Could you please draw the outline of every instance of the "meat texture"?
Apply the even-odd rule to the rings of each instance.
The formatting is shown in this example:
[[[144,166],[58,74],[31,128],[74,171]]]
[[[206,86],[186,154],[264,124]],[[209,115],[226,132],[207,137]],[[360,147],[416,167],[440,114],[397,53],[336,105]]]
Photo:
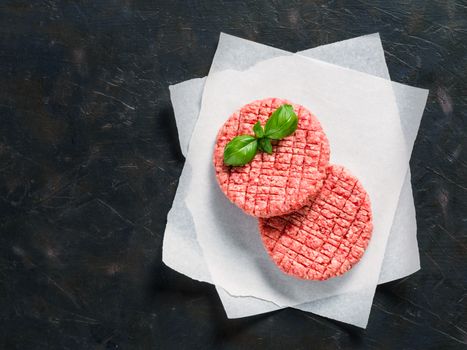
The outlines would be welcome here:
[[[342,166],[329,165],[326,172],[326,178],[321,190],[309,204],[291,214],[259,220],[260,233],[266,249],[272,259],[280,269],[286,273],[302,279],[317,280],[323,280],[344,274],[361,259],[371,237],[373,226],[369,196],[358,179]]]
[[[218,133],[214,154],[214,163],[217,180],[222,190],[229,199],[248,214],[258,217],[271,217],[286,214],[303,207],[321,189],[325,175],[325,171],[329,161],[330,152],[328,140],[317,118],[306,108],[283,99],[272,98],[258,100],[246,105],[229,117]],[[274,110],[286,103],[291,104],[299,119],[297,130],[291,135],[281,140],[273,142],[273,153],[269,154],[259,151],[251,162],[243,166],[234,167],[225,165],[223,161],[223,154],[225,146],[236,136],[244,134],[254,135],[252,129],[254,124],[259,120],[263,126]]]

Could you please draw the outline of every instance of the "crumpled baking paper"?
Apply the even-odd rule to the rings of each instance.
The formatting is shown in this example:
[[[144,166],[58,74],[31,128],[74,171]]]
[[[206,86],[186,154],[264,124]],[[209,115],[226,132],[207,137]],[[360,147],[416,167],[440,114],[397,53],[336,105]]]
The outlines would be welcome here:
[[[206,266],[202,260],[202,254],[197,243],[196,237],[193,235],[184,235],[190,237],[184,237],[187,239],[182,239],[186,246],[193,246],[194,249],[190,250],[192,254],[187,257],[183,255],[183,259],[189,262],[197,262],[194,264],[188,264],[189,267],[185,266],[181,268],[170,258],[176,256],[173,254],[169,254],[170,250],[170,246],[176,246],[179,244],[170,244],[171,240],[170,237],[176,237],[172,232],[189,232],[193,233],[193,224],[190,219],[181,221],[186,223],[184,228],[183,225],[175,225],[176,230],[173,230],[173,225],[170,224],[173,223],[181,224],[176,220],[171,220],[173,215],[169,215],[169,222],[164,244],[164,260],[168,265],[173,267],[180,271],[189,275],[192,277],[202,280],[210,281],[209,275]],[[180,131],[180,137],[182,149],[185,151],[188,144],[189,134],[188,130],[193,126],[189,124],[196,118],[197,109],[199,108],[200,92],[202,88],[203,80],[195,80],[188,83],[180,84],[178,86],[184,89],[179,89],[173,88],[171,89],[174,106],[177,118],[177,123],[179,124],[179,128],[182,129],[181,125],[185,125],[185,129]],[[260,305],[261,303],[260,299],[255,299],[248,296],[242,297],[233,297],[220,289],[220,294],[225,306],[227,305],[225,299],[236,299],[234,300],[230,300],[230,307],[226,306],[226,310],[229,315],[234,317],[243,316],[249,312],[257,313],[266,311],[277,308],[277,306],[268,302],[261,302],[268,305]],[[345,48],[349,51],[349,47],[353,47],[358,46],[358,41],[362,44],[367,44],[366,46],[362,45],[361,46],[368,49],[369,46],[371,48],[367,52],[367,58],[373,55],[377,52],[381,53],[380,58],[382,55],[382,49],[378,36],[373,35],[361,38],[353,39],[356,44],[351,44],[352,40],[350,40],[336,44],[323,47],[313,53],[313,50],[307,51],[312,55],[328,55],[336,60],[336,57],[349,57],[344,54],[336,55],[335,53],[339,51],[340,47],[342,53],[344,50],[341,49]],[[219,48],[216,54],[216,58],[213,65],[213,69],[221,70],[226,67],[222,67],[222,62],[230,61],[227,59],[219,60],[218,56],[219,52],[223,52],[221,49],[224,47],[231,48],[235,47],[235,41],[237,44],[237,49],[239,45],[245,47],[250,51],[250,55],[244,53],[239,57],[243,58],[240,61],[244,68],[250,66],[252,60],[248,61],[248,57],[253,57],[250,50],[252,45],[255,45],[259,48],[264,49],[264,46],[256,44],[232,37],[227,36],[223,36],[220,41]],[[337,300],[328,297],[329,293],[325,292],[323,296],[325,298],[319,304],[313,303],[300,306],[300,308],[330,317],[336,318],[337,318],[343,321],[352,323],[353,321],[352,316],[349,320],[344,316],[342,308],[325,306],[332,304],[336,304]],[[181,96],[189,96],[186,102],[191,100],[191,103],[183,103],[181,104],[191,106],[192,110],[185,114],[177,110],[177,95],[176,90],[181,91]],[[411,242],[415,242],[415,246],[412,245],[415,249],[412,249],[412,256],[416,256],[417,258],[405,265],[406,266],[410,266],[408,274],[412,268],[412,272],[418,269],[418,256],[416,249],[416,241],[417,240],[413,239],[407,241]],[[186,211],[186,207],[184,207],[183,197],[180,201],[179,191],[174,202],[174,207],[170,214]],[[373,73],[382,76],[387,75],[387,70],[385,69],[384,58],[383,56],[383,64],[376,64],[375,67],[383,67],[383,69],[379,68],[374,69],[371,73]],[[402,193],[410,194],[406,198],[407,207],[413,206],[413,202],[410,191],[410,182],[406,182],[407,186],[403,187],[409,189]],[[182,189],[184,181],[190,178],[190,170],[186,165],[180,182],[180,186],[179,190]],[[345,299],[349,299],[353,296],[354,292],[345,294],[341,292],[339,298],[343,300],[340,302],[345,302]],[[372,67],[371,63],[378,61],[374,57],[363,64],[361,69]],[[359,310],[358,303],[354,302],[352,303],[353,313],[362,314]],[[364,315],[360,320],[354,321],[354,324],[361,325],[366,322]],[[411,129],[416,130],[412,138],[414,138],[418,127],[417,121],[407,124],[415,126]],[[423,92],[419,89],[409,88],[413,91],[418,91],[420,99],[423,100]],[[372,293],[368,293],[367,288],[360,292],[362,295],[367,294],[371,294],[369,298],[371,306]],[[186,115],[191,117],[187,124],[180,123]],[[279,50],[271,49],[276,51],[276,55],[269,55],[277,57],[284,54]],[[403,92],[402,97],[406,96],[406,91],[400,88],[394,90],[397,91]],[[397,269],[395,269],[396,277],[402,277],[404,272],[397,273]],[[415,223],[414,216],[408,215],[409,219],[412,218],[413,223]],[[234,58],[233,63],[238,64],[239,60]],[[239,314],[235,310],[242,309],[244,311]],[[366,50],[359,51],[358,49],[354,51],[360,54]],[[336,317],[333,314],[333,310],[338,312]],[[380,50],[373,50],[376,42],[376,46]],[[424,100],[423,103],[419,103],[423,111]],[[247,309],[250,311],[245,312],[245,305],[248,305]],[[263,49],[263,56],[259,58],[261,59],[265,58],[264,51]],[[241,50],[234,50],[234,53],[239,53]],[[415,115],[420,108],[415,108]],[[180,250],[177,250],[177,255],[180,256]],[[362,62],[361,58],[360,60],[356,60],[356,62]],[[407,137],[410,138],[410,133],[409,131]],[[226,57],[234,57],[231,54]],[[356,68],[349,64],[350,68]],[[394,269],[387,269],[390,271],[394,271]],[[370,44],[374,44],[372,49]],[[412,234],[413,238],[415,238],[415,234]],[[394,248],[399,248],[396,244]],[[229,51],[228,50],[224,50],[224,53]],[[184,99],[179,99],[178,101],[182,101]],[[404,198],[402,196],[399,202]],[[402,236],[410,236],[408,235],[399,235]],[[393,232],[390,236],[394,236]],[[251,304],[255,304],[254,308]],[[407,176],[406,180],[410,178]],[[334,62],[335,63],[342,63],[340,62]],[[400,202],[399,209],[401,208]],[[334,50],[334,55],[332,52]],[[408,143],[410,144],[410,139]],[[421,112],[417,114],[421,114]],[[404,227],[405,231],[406,227]],[[332,139],[331,144],[332,146]]]

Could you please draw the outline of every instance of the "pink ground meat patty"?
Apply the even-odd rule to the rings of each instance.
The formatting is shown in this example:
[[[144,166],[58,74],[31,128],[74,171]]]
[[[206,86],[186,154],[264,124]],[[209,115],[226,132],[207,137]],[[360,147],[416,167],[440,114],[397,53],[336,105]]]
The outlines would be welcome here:
[[[329,144],[318,120],[311,112],[301,106],[282,99],[274,98],[262,99],[246,105],[229,117],[218,133],[214,154],[214,163],[217,180],[222,190],[229,199],[248,214],[258,217],[271,217],[289,213],[302,207],[320,190],[325,176],[325,170],[329,160]],[[291,104],[299,120],[297,130],[291,135],[279,141],[273,141],[273,153],[269,154],[259,151],[251,162],[243,166],[234,167],[225,165],[223,161],[223,154],[225,146],[236,136],[244,134],[254,135],[252,129],[254,124],[259,120],[263,127],[274,110],[286,103]]]
[[[259,220],[260,233],[264,244],[270,256],[280,269],[284,272],[299,278],[313,280],[322,280],[341,275],[347,271],[360,260],[370,240],[373,227],[371,210],[369,197],[359,181],[342,166],[330,165],[327,169],[326,179],[321,190],[310,204],[291,214]]]

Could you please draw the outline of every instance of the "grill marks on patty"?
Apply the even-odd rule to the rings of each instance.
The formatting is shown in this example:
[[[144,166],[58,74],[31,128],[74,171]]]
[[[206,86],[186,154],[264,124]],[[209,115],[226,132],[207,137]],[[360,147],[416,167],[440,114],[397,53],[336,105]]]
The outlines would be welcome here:
[[[322,280],[341,275],[347,271],[360,260],[370,240],[372,231],[372,217],[369,197],[360,182],[342,166],[330,165],[327,169],[325,180],[321,190],[309,204],[291,214],[265,219],[260,219],[260,231],[263,242],[270,256],[282,271],[299,278],[314,280]]]
[[[302,207],[320,190],[325,176],[325,169],[329,161],[330,150],[328,141],[317,118],[302,106],[293,104],[286,100],[273,98],[251,102],[233,114],[226,122],[220,130],[217,137],[214,155],[214,163],[217,179],[221,188],[228,198],[248,214],[258,217],[270,217],[289,213]],[[286,103],[291,103],[299,119],[298,128],[293,134],[279,141],[273,141],[273,154],[258,152],[252,162],[240,167],[231,167],[223,164],[223,152],[226,144],[236,136],[244,134],[253,135],[252,127],[259,120],[263,126],[274,110]]]
[[[317,118],[303,107],[283,99],[270,98],[256,101],[246,105],[236,112],[227,120],[218,133],[214,153],[214,163],[217,180],[222,190],[229,199],[248,214],[258,217],[260,232],[265,248],[274,262],[283,272],[301,279],[324,280],[344,274],[361,259],[371,237],[373,226],[369,196],[358,179],[342,166],[329,165],[330,152],[328,140]],[[223,158],[224,147],[235,137],[244,134],[253,135],[253,125],[259,120],[263,126],[274,110],[286,103],[292,105],[299,119],[297,130],[291,135],[279,141],[272,141],[273,154],[258,152],[252,161],[244,166],[232,167],[224,165]]]

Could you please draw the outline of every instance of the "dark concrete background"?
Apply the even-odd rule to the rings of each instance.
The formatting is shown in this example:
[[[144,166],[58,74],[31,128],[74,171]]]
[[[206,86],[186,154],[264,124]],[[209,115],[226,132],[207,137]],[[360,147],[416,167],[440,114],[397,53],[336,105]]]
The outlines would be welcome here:
[[[467,3],[463,1],[216,1],[97,0],[89,1],[0,1],[0,348],[7,349],[463,349],[467,347],[467,49]],[[213,286],[191,280],[165,267],[161,261],[161,242],[166,219],[184,160],[179,149],[167,85],[207,74],[220,31],[292,51],[380,31],[393,80],[430,89],[429,99],[411,160],[422,270],[405,279],[383,285],[377,289],[368,328],[364,330],[298,311],[288,310],[240,320],[227,320]]]

